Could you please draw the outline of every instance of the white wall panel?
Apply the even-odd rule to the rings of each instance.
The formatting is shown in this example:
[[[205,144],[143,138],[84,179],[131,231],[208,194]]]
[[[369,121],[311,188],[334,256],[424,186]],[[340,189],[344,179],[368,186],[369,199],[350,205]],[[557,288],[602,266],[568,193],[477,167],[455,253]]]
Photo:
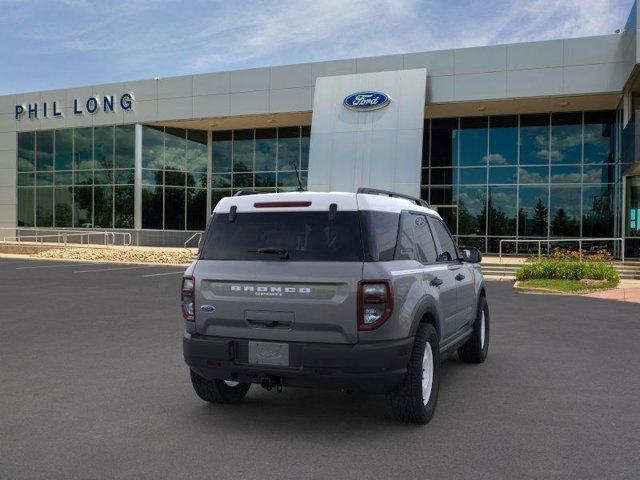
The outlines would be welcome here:
[[[242,70],[230,72],[230,93],[242,92],[246,92],[269,89],[270,75],[270,68],[258,68],[256,69]]]
[[[281,89],[299,87],[310,87],[312,84],[312,65],[307,63],[308,64],[301,64],[284,66],[272,67],[270,73],[270,89]]]
[[[509,70],[557,67],[563,65],[563,40],[552,40],[550,41],[519,43],[507,46],[507,67]]]
[[[269,106],[269,111],[272,113],[287,112],[310,111],[312,107],[312,98],[311,87],[300,87],[298,88],[290,88],[270,91]]]
[[[622,88],[622,80],[621,78],[622,66],[621,62],[614,64],[605,64],[583,65],[572,67],[566,67],[564,70],[564,90],[568,93],[594,93],[618,91]]]
[[[209,117],[228,116],[230,111],[230,96],[227,94],[219,94],[213,95],[197,96],[193,98],[193,107],[194,117],[199,118]]]
[[[455,101],[462,101],[478,99],[493,99],[504,98],[507,96],[506,79],[506,71],[501,72],[466,74],[455,75],[454,83],[455,97]]]
[[[0,97],[0,114],[15,113],[15,95],[4,95]]]
[[[600,63],[613,63],[622,61],[622,36],[618,35],[605,35],[599,36],[568,39],[563,40],[564,46],[564,64],[568,66],[593,64]]]
[[[181,98],[177,98],[159,99],[157,103],[158,112],[157,114],[159,118],[168,119],[189,119],[193,117],[193,102],[192,97],[185,97]]]
[[[317,78],[314,99],[310,151],[309,190],[329,191],[334,190],[355,191],[360,185],[393,190],[400,182],[405,190],[410,183],[411,194],[419,194],[426,79],[426,69],[393,71]],[[342,103],[345,97],[352,93],[365,90],[379,91],[389,96],[391,102],[387,107],[374,111],[353,111],[344,107]],[[403,157],[399,161],[399,150]]]
[[[238,93],[232,93],[230,96],[230,115],[242,115],[268,113],[269,107],[269,90],[264,90],[262,91],[254,91]]]
[[[356,59],[356,69],[357,73],[367,73],[385,71],[392,71],[404,69],[404,64],[402,55],[387,55],[383,56],[360,58]]]
[[[444,50],[440,51],[411,53],[404,55],[404,69],[426,68],[429,76],[433,76],[452,75],[454,72],[454,50]]]
[[[343,75],[356,73],[356,59],[347,59],[343,60],[316,62],[312,63],[312,84],[315,85],[316,78],[320,77],[338,75]]]
[[[222,94],[228,94],[230,87],[230,72],[220,72],[216,73],[199,75],[194,75],[193,80],[193,91],[195,96]]]
[[[185,97],[191,97],[193,94],[193,76],[180,76],[178,77],[159,78],[158,83],[158,99],[163,99]]]
[[[2,132],[0,135],[0,151],[12,150],[16,150],[16,132]],[[0,168],[8,168],[4,167],[0,166]]]
[[[507,96],[512,97],[525,97],[533,95],[561,95],[563,92],[563,68],[538,68],[533,69],[509,71],[507,74]]]
[[[497,46],[475,47],[454,50],[454,64],[455,74],[481,73],[486,72],[493,72],[506,70],[507,49],[506,45],[495,45]]]

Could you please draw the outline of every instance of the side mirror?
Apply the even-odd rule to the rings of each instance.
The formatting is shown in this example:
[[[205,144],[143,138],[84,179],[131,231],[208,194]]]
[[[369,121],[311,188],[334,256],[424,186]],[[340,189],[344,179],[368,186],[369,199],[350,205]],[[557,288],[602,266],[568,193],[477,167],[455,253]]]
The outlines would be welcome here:
[[[469,263],[480,263],[482,259],[482,255],[479,249],[475,247],[466,247],[462,252],[463,260]]]

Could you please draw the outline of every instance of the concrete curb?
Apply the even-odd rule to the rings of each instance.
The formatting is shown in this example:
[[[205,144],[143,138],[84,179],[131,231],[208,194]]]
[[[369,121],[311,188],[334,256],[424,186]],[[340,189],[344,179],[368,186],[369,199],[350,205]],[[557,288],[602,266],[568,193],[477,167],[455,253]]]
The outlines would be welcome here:
[[[526,287],[520,286],[520,281],[515,281],[513,288],[521,293],[540,294],[563,295],[568,295],[583,296],[598,292],[604,292],[618,289],[618,286],[612,288],[604,289],[589,289],[579,292],[564,292],[556,290],[538,287]]]

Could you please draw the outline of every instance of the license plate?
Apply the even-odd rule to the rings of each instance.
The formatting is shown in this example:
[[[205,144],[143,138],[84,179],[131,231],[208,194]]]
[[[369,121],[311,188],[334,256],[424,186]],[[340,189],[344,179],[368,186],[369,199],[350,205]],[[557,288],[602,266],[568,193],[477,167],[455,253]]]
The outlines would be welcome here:
[[[289,366],[289,345],[285,343],[261,342],[255,341],[249,341],[249,363],[254,364],[282,366]]]

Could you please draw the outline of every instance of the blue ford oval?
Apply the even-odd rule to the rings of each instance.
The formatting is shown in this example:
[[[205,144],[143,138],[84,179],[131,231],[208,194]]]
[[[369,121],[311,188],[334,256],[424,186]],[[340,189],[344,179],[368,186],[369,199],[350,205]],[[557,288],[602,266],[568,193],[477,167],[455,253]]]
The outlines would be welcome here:
[[[390,98],[384,93],[373,91],[363,91],[354,93],[345,97],[343,103],[346,108],[357,111],[370,111],[380,109],[386,107],[390,102]]]

